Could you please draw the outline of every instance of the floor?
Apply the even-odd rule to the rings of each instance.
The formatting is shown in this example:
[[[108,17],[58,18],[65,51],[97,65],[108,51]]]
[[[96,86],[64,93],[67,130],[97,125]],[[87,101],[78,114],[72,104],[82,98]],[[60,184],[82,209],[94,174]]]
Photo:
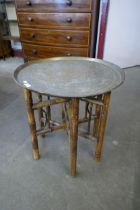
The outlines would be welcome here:
[[[69,149],[66,132],[61,131],[54,133],[48,134],[44,140],[40,138],[39,142],[41,158],[37,161],[33,160],[29,129],[27,124],[27,120],[25,112],[22,89],[16,85],[12,78],[12,72],[24,60],[16,58],[4,61],[0,61],[0,210],[77,210],[140,210],[140,143],[140,67],[136,67],[125,69],[126,75],[126,82],[120,87],[112,92],[112,96],[103,152],[102,159],[100,163],[95,162],[94,156],[95,146],[95,142],[90,141],[79,137],[78,152],[78,173],[76,178],[72,178],[69,174],[68,153]],[[58,115],[58,110],[53,114]]]

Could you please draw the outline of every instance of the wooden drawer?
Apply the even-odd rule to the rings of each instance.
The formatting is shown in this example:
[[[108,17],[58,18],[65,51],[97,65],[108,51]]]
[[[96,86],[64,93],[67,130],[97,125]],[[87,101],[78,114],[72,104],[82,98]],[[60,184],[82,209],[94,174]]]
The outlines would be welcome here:
[[[90,27],[91,14],[87,13],[18,13],[18,18],[20,27],[21,26],[35,27],[50,28],[54,27],[53,28],[57,27],[62,28],[72,28],[79,29],[77,28],[84,29],[89,29]]]
[[[75,11],[82,12],[87,11],[91,11],[92,1],[93,0],[56,0],[58,1],[54,0],[16,0],[16,4],[18,12],[19,11],[25,11],[34,12],[43,11],[41,12],[48,11],[46,12],[53,11],[61,11],[66,12]]]
[[[76,47],[88,47],[89,45],[89,32],[87,31],[80,31],[62,30],[55,30],[39,29],[23,28],[22,27],[20,31],[21,33],[21,40],[24,41],[35,42],[41,44],[48,45],[52,45],[59,46],[64,45]]]
[[[24,54],[25,57],[30,59],[31,58],[48,58],[52,57],[69,56],[83,56],[87,57],[88,55],[88,48],[72,48],[58,47],[46,46],[34,45],[22,43]]]

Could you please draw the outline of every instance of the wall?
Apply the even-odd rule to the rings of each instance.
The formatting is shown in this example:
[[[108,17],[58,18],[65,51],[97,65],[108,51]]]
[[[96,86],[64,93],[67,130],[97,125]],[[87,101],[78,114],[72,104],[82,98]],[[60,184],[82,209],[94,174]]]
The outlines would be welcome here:
[[[107,25],[105,42],[103,59],[117,64],[121,66],[122,67],[127,67],[136,65],[140,65],[140,0],[110,0],[108,19]]]

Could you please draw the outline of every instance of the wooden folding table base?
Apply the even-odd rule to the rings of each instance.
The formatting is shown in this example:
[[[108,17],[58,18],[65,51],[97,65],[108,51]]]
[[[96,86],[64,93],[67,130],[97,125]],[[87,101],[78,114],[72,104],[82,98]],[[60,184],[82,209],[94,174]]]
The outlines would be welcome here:
[[[26,107],[27,111],[28,121],[30,128],[33,150],[33,155],[35,160],[39,159],[39,151],[37,135],[43,135],[48,132],[51,132],[56,130],[65,129],[69,130],[70,140],[70,171],[72,176],[76,175],[77,150],[78,130],[78,125],[81,123],[85,122],[89,122],[94,119],[95,120],[94,129],[94,135],[96,136],[97,140],[96,150],[95,155],[96,160],[98,161],[100,160],[103,143],[106,124],[107,117],[109,108],[110,96],[110,92],[106,93],[102,96],[103,102],[101,101],[101,97],[99,97],[99,100],[91,99],[81,99],[83,100],[90,104],[96,104],[96,115],[92,117],[92,109],[90,110],[89,119],[86,115],[84,119],[79,119],[79,98],[72,98],[68,99],[58,98],[46,101],[42,101],[42,97],[39,93],[38,96],[38,102],[33,104],[32,93],[29,89],[24,89],[24,94]],[[62,112],[62,123],[59,125],[51,124],[50,111],[50,107],[51,105],[60,104],[60,103],[65,104],[63,103],[68,103],[69,105],[69,113]],[[48,113],[47,120],[48,126],[47,128],[43,127],[45,125],[42,121],[43,114],[43,110],[44,106],[47,109]],[[38,109],[39,115],[39,127],[40,127],[37,131],[34,111]],[[68,114],[68,122],[65,121],[66,114]]]

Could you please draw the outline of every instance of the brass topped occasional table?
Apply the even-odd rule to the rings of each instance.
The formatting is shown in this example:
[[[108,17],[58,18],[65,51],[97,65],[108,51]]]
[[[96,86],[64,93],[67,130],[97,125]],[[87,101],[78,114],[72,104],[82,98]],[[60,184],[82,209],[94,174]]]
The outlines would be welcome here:
[[[124,79],[124,71],[116,65],[98,59],[79,57],[59,57],[57,58],[45,59],[24,64],[17,68],[14,74],[14,78],[17,83],[24,88],[24,93],[29,124],[31,132],[33,149],[34,159],[39,159],[39,152],[37,135],[42,135],[48,132],[61,129],[67,129],[70,136],[70,168],[72,177],[76,175],[77,148],[78,130],[78,124],[84,122],[88,122],[92,118],[94,121],[94,130],[96,130],[95,135],[97,139],[96,152],[95,156],[97,161],[100,160],[104,136],[105,129],[109,106],[111,91],[123,83]],[[52,105],[62,103],[64,108],[63,111],[62,123],[59,125],[51,122],[48,109]],[[94,115],[93,116],[90,111],[88,119],[85,113],[85,119],[79,119],[79,101],[83,100],[88,104],[95,104],[96,106]],[[41,121],[45,112],[46,121],[45,126],[40,124],[40,129],[36,129],[36,124],[34,110],[38,110],[40,114],[40,119]],[[38,93],[40,99],[35,104],[33,101],[32,92]],[[42,101],[42,96],[50,96],[54,98],[46,101]]]

